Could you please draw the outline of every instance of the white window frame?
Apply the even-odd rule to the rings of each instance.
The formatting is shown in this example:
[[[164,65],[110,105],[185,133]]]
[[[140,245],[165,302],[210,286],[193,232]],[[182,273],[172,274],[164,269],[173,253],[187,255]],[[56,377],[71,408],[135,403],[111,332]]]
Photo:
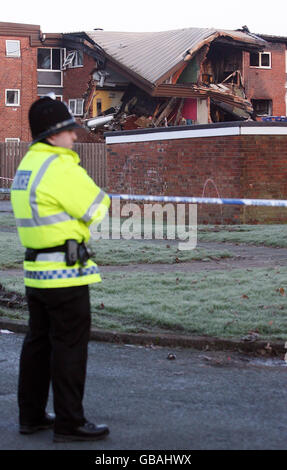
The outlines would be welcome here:
[[[21,106],[20,105],[20,90],[18,89],[6,89],[5,92],[5,105],[9,107]],[[17,98],[18,96],[17,103],[7,103],[7,92],[9,92],[10,91],[17,92]]]
[[[263,52],[258,52],[259,58],[259,64],[258,66],[254,66],[249,64],[250,68],[271,69],[272,67],[271,56],[271,52],[265,51]],[[265,55],[269,55],[269,66],[265,66],[261,65],[262,62],[261,58],[263,54]]]
[[[20,143],[20,138],[5,138],[5,143],[11,143],[9,142],[16,143]]]
[[[77,99],[69,99],[69,101],[68,105],[71,112],[74,116],[82,116],[84,113],[84,99],[80,98],[75,98]],[[81,112],[77,112],[77,107],[80,102]]]
[[[37,48],[40,49],[46,49],[50,51],[50,57],[51,67],[52,67],[52,50],[56,50],[54,49],[60,50],[60,68],[58,69],[54,69],[50,68],[48,69],[43,69],[37,68],[37,72],[58,73],[60,73],[60,78],[61,80],[60,84],[46,84],[38,83],[38,86],[42,88],[46,87],[47,88],[52,88],[50,87],[57,88],[62,88],[63,86],[63,81],[62,62],[62,54],[63,48],[57,47],[46,47],[48,48],[42,47]]]
[[[21,57],[21,44],[20,40],[6,40],[6,57],[17,58]],[[8,44],[10,44],[10,46],[15,47],[15,51],[13,51],[9,53],[9,48]]]
[[[58,101],[63,101],[63,95],[56,95],[55,93],[55,99],[59,98],[60,100]],[[47,94],[38,94],[38,97],[42,97],[47,96]],[[41,86],[42,88],[42,85]]]
[[[65,51],[65,58],[63,59],[63,63],[62,68],[77,68],[85,66],[82,64],[84,63],[80,64],[78,62],[78,58],[81,51],[83,55],[83,53],[82,51],[74,50],[69,50],[68,54],[66,50]]]
[[[51,68],[46,68],[42,69],[37,67],[38,72],[39,71],[41,71],[50,72],[48,71],[55,72],[60,72],[62,69],[62,49],[64,48],[56,47],[40,47],[37,49],[37,53],[38,53],[38,49],[42,49],[49,50],[50,52],[50,58]],[[54,50],[59,50],[60,52],[60,68],[58,69],[53,69],[52,67],[53,63],[52,56],[52,51]]]

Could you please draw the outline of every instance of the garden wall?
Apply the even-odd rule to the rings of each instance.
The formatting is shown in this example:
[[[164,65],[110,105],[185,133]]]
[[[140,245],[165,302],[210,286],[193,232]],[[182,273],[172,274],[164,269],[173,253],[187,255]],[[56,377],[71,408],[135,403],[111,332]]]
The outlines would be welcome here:
[[[161,128],[106,133],[108,189],[110,193],[159,195],[207,197],[258,199],[287,199],[287,122],[233,122],[216,124]],[[253,207],[230,205],[198,204],[198,222],[211,224],[266,223],[287,223],[287,208]]]

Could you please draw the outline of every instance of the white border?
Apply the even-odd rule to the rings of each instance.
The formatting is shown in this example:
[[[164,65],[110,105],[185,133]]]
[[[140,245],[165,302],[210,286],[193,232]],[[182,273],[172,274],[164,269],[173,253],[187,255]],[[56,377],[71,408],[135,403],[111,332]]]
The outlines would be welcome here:
[[[162,132],[151,132],[135,134],[108,136],[106,136],[106,144],[129,143],[144,142],[170,140],[192,138],[226,136],[247,135],[287,135],[287,127],[283,126],[259,126],[250,126],[244,127],[235,126],[233,127],[226,127],[199,129],[178,130]]]
[[[197,129],[179,130],[163,132],[155,132],[138,134],[128,135],[106,136],[106,144],[122,143],[143,142],[154,141],[171,140],[180,139],[195,138],[204,137],[223,136],[227,136],[240,135],[240,127],[221,127],[223,128],[205,129]]]
[[[287,135],[287,127],[278,127],[274,126],[270,127],[265,126],[267,127],[261,126],[263,127],[242,127],[241,130],[241,135]]]
[[[20,89],[5,89],[5,106],[10,107],[19,107],[20,105]],[[12,91],[17,92],[17,94],[18,98],[17,103],[12,103],[14,104],[8,103],[7,102],[7,93],[8,91]]]

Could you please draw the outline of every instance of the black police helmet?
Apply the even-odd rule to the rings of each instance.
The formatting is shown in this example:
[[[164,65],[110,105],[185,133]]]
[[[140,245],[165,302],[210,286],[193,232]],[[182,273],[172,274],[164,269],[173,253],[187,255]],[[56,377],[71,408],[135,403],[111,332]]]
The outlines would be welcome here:
[[[29,123],[33,139],[33,143],[37,142],[62,131],[83,127],[78,124],[66,105],[62,102],[52,98],[53,97],[47,95],[35,101],[31,106],[29,112]]]

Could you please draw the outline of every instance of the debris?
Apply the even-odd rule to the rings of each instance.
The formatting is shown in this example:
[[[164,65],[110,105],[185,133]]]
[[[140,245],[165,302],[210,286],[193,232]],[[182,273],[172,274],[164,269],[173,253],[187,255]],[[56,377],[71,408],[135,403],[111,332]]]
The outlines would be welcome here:
[[[4,288],[2,284],[0,284],[0,305],[2,305],[8,308],[15,309],[15,308],[26,309],[27,305],[25,296],[18,294],[14,292],[8,291]]]
[[[2,334],[13,334],[13,332],[9,330],[7,330],[1,329],[0,332]]]
[[[281,287],[281,288],[275,290],[281,294],[279,295],[285,296],[286,295],[285,292],[284,288]]]
[[[176,359],[176,355],[173,353],[169,353],[167,357],[168,360],[175,360]]]
[[[259,335],[259,333],[255,331],[249,331],[247,335],[242,337],[241,340],[243,341],[247,341],[251,342],[252,341],[256,341],[258,339]]]

